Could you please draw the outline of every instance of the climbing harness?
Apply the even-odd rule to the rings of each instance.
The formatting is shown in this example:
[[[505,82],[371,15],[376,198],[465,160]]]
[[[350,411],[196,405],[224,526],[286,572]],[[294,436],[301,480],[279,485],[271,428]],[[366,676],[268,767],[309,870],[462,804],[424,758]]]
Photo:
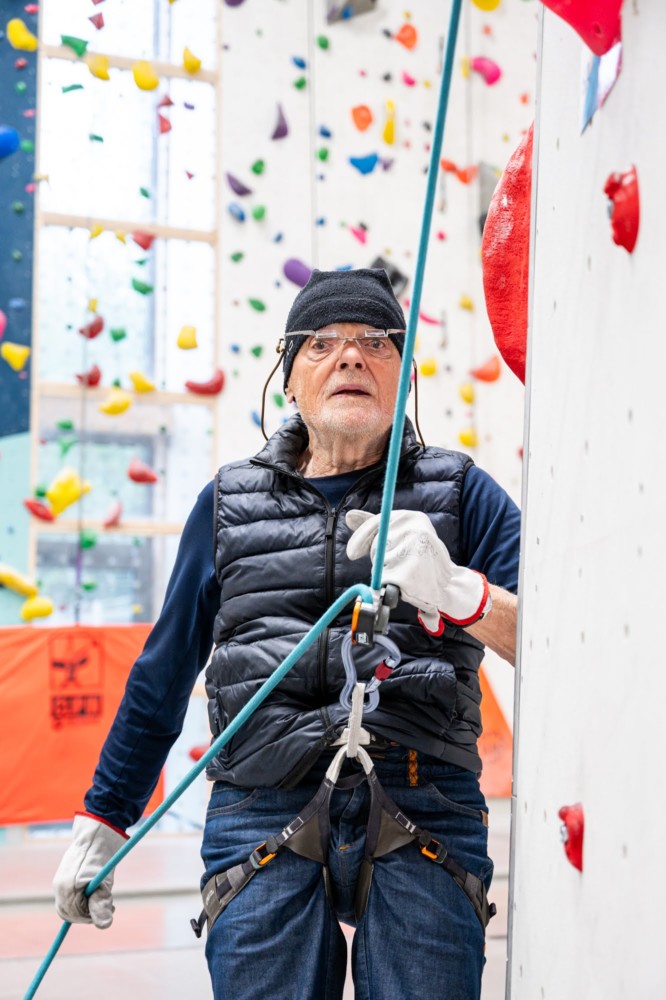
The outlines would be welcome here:
[[[379,603],[390,515],[393,506],[399,459],[411,373],[432,216],[461,10],[462,0],[452,0],[438,102],[432,139],[419,243],[417,252],[412,295],[396,401],[394,421],[390,437],[371,585],[357,584],[347,589],[327,610],[212,744],[208,750],[151,815],[86,886],[85,894],[88,898],[125,856],[148,833],[270,694],[305,652],[348,605],[354,598],[361,598],[361,605],[374,607]],[[32,1000],[71,926],[71,922],[64,921],[24,995],[24,1000]],[[371,634],[380,629],[373,616]]]
[[[321,864],[325,891],[330,902],[335,907],[334,888],[327,865],[330,836],[330,804],[334,789],[350,790],[367,781],[370,795],[364,854],[354,892],[354,913],[356,921],[360,921],[366,910],[371,887],[375,860],[409,844],[415,844],[424,858],[440,865],[450,874],[468,898],[484,930],[496,911],[495,904],[488,902],[484,883],[450,857],[445,846],[428,831],[414,824],[390,798],[380,783],[371,758],[361,744],[370,742],[371,736],[361,725],[364,711],[374,711],[379,701],[379,686],[400,664],[400,651],[389,638],[377,635],[376,642],[388,651],[368,685],[358,682],[352,654],[352,638],[349,632],[341,645],[347,680],[339,701],[350,710],[348,724],[338,742],[343,744],[335,755],[317,792],[304,809],[277,834],[270,836],[253,850],[246,861],[211,877],[202,888],[203,909],[199,917],[190,921],[194,933],[200,938],[205,924],[209,933],[220,915],[250,881],[286,848],[299,855]],[[343,763],[349,758],[357,760],[363,768],[361,773],[339,778]]]

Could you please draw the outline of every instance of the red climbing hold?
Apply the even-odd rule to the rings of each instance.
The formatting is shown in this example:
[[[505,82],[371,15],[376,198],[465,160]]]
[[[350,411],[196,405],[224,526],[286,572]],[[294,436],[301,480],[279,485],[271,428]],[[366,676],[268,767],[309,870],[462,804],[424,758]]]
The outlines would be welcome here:
[[[218,368],[209,381],[201,382],[188,381],[184,383],[187,390],[196,394],[205,395],[216,395],[220,393],[224,385],[225,379],[224,373]]]
[[[479,381],[490,382],[494,382],[500,377],[501,371],[500,358],[496,355],[493,356],[480,366],[470,370],[470,374]]]
[[[620,15],[622,0],[561,0],[542,0],[543,4],[568,23],[580,36],[594,54],[600,56],[607,52],[621,37],[621,26]]]
[[[134,242],[144,250],[147,251],[151,248],[155,239],[155,235],[144,231],[134,231],[131,235]]]
[[[104,319],[100,316],[96,315],[90,322],[79,329],[79,332],[87,339],[91,340],[97,337],[101,333],[104,328]]]
[[[574,805],[561,807],[558,814],[563,821],[561,833],[566,855],[571,864],[581,872],[583,868],[583,859],[584,817],[582,804],[578,803]]]
[[[128,477],[134,482],[139,483],[154,483],[158,481],[158,477],[152,468],[138,459],[133,459],[128,468],[127,473]]]
[[[45,521],[51,522],[55,520],[55,516],[49,506],[41,501],[32,499],[27,499],[22,502],[29,512],[39,519]]]
[[[75,376],[80,385],[87,387],[96,387],[100,382],[102,374],[101,370],[95,363],[86,373],[78,374]]]
[[[640,212],[638,184],[636,169],[633,165],[631,168],[623,173],[614,173],[609,176],[604,187],[604,192],[609,199],[609,204],[613,241],[618,245],[624,247],[630,254],[634,250],[638,236]]]
[[[525,378],[525,362],[527,333],[528,291],[533,127],[531,127],[512,155],[491,200],[483,232],[482,249],[483,281],[487,312],[497,346],[505,362],[524,384]]]

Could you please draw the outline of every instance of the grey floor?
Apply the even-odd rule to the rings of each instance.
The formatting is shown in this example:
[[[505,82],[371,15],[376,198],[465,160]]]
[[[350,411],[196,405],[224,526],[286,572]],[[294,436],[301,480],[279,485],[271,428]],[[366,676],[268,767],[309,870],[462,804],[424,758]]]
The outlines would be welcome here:
[[[89,926],[73,926],[38,991],[39,1000],[158,1000],[203,1000],[211,995],[201,941],[196,940],[189,927],[189,918],[200,909],[200,897],[192,889],[200,875],[199,835],[175,836],[155,835],[146,837],[118,868],[114,894],[117,906],[113,927],[103,933]],[[24,841],[11,835],[0,847],[0,1000],[20,1000],[61,925],[50,898],[51,879],[67,840]],[[495,862],[495,878],[491,895],[499,910],[488,929],[483,1000],[505,1000],[505,980],[510,801],[493,799],[490,803],[490,853]],[[348,976],[344,1000],[353,1000],[353,986]],[[350,940],[354,930],[345,928]]]

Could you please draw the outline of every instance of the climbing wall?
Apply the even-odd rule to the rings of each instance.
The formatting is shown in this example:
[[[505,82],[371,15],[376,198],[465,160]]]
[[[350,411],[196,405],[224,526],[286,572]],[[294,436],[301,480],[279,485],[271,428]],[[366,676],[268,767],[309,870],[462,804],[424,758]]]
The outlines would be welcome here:
[[[409,304],[449,8],[449,4],[423,3],[407,7],[397,0],[339,6],[334,21],[326,17],[333,4],[296,0],[276,5],[248,2],[222,8],[223,33],[221,151],[225,184],[221,219],[221,361],[230,376],[219,403],[220,460],[228,460],[261,447],[259,388],[276,359],[275,350],[290,304],[311,267],[327,269],[383,265],[393,270],[405,312]],[[523,390],[519,382],[499,358],[484,308],[479,254],[482,222],[488,202],[504,164],[533,119],[537,5],[531,2],[491,4],[466,1],[463,8],[422,300],[416,355],[419,372],[420,420],[426,442],[466,450],[518,500],[520,494]],[[513,672],[490,655],[486,664],[506,716],[512,714]],[[267,394],[267,431],[273,431],[288,414],[277,373]]]
[[[596,94],[616,77],[613,63],[594,67],[588,49],[571,28],[549,11],[544,12],[535,150],[536,186],[529,369],[519,714],[515,793],[509,987],[512,1000],[611,1000],[663,998],[666,979],[660,866],[664,806],[653,788],[664,769],[662,719],[664,680],[659,645],[666,502],[663,374],[666,362],[663,328],[663,180],[666,113],[660,86],[666,30],[666,9],[662,4],[623,2],[621,72],[601,109]],[[633,254],[614,243],[604,187],[610,174],[637,168],[641,221]],[[581,804],[584,817],[582,871],[570,864],[560,839],[560,807]],[[612,213],[616,228],[624,220],[630,237],[634,216],[627,178]],[[576,861],[576,835],[570,817],[568,851]],[[583,133],[582,123],[597,109]]]

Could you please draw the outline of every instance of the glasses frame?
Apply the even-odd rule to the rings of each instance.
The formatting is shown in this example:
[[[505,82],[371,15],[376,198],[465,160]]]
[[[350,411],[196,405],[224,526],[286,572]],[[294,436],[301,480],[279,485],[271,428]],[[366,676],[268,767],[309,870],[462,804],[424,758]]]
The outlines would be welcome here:
[[[339,337],[337,331],[315,330],[303,330],[286,333],[280,339],[276,349],[279,354],[283,354],[286,349],[287,338],[304,336],[313,338],[316,340],[330,340],[334,339],[343,341],[351,341],[365,339],[370,336],[381,338],[389,338],[393,335],[405,335],[407,330],[394,328],[387,329],[368,329],[363,331],[362,335]]]

